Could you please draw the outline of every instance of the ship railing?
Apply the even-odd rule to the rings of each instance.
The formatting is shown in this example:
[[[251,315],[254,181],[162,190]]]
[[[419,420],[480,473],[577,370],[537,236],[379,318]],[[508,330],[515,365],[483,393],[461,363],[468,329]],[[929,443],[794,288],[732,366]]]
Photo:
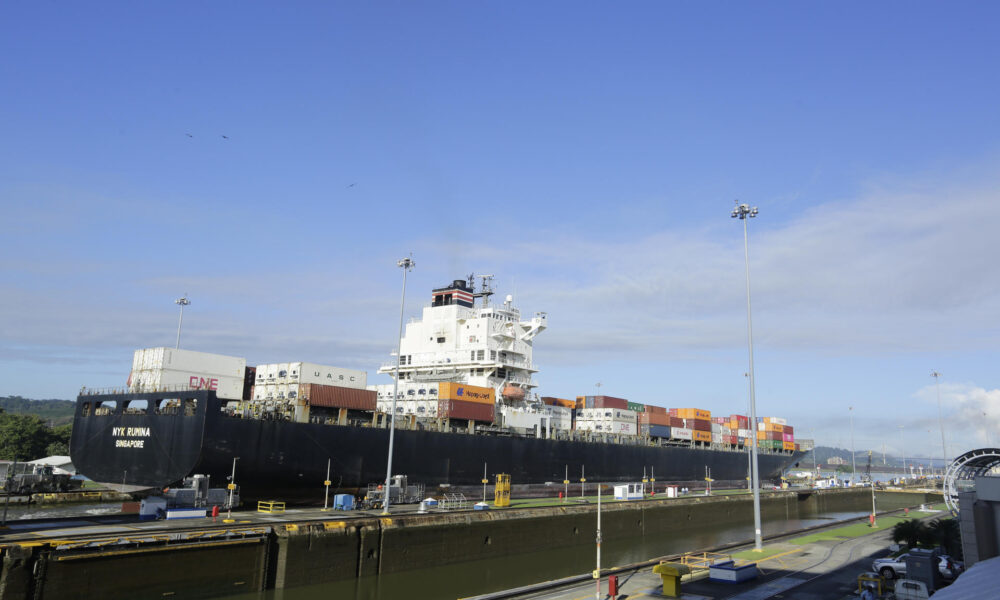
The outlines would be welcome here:
[[[79,393],[80,396],[111,395],[120,395],[134,393],[180,393],[197,391],[188,386],[181,384],[174,385],[148,386],[143,385],[139,386],[111,387],[96,388],[82,387]]]

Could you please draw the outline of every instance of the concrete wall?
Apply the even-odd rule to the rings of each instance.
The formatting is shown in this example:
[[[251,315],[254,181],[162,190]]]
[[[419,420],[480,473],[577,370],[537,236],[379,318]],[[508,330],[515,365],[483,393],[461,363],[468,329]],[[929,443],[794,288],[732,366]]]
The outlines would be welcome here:
[[[507,556],[514,554],[593,544],[595,506],[569,504],[543,508],[397,516],[390,518],[366,517],[341,521],[276,524],[267,538],[239,543],[164,546],[153,545],[115,549],[60,551],[39,545],[13,545],[4,549],[0,574],[0,600],[101,597],[106,599],[173,596],[189,598],[208,598],[239,592],[294,587]],[[740,495],[609,503],[602,506],[602,535],[608,541],[648,536],[691,537],[708,523],[713,526],[746,523],[752,521],[752,498]],[[822,491],[766,493],[761,502],[764,521],[804,518],[823,512],[866,511],[870,506],[870,490],[826,490]],[[879,511],[940,501],[940,496],[899,492],[879,492]]]

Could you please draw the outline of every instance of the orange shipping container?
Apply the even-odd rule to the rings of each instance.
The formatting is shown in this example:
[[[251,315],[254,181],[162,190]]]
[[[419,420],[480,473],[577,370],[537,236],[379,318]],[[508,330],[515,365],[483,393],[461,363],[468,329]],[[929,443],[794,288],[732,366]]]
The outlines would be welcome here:
[[[679,408],[677,411],[677,416],[686,419],[711,419],[711,412],[705,410],[694,408]]]
[[[555,406],[560,406],[568,408],[576,408],[576,401],[574,400],[565,399],[553,397],[541,397],[544,404]]]
[[[786,450],[795,450],[795,443],[793,442],[783,442],[783,449]]]
[[[440,382],[439,387],[438,400],[456,400],[466,402],[473,402],[492,405],[495,404],[495,393],[493,389],[489,388],[451,382]]]
[[[694,430],[692,430],[692,439],[695,441],[708,442],[712,442],[712,435],[710,431],[709,432]]]

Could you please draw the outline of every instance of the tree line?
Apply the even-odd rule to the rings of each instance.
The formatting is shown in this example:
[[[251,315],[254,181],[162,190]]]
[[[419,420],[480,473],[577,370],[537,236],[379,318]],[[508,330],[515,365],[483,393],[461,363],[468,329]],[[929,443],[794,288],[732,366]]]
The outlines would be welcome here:
[[[7,460],[28,461],[52,455],[68,455],[72,427],[72,423],[50,427],[45,419],[33,414],[13,414],[0,409],[0,459]]]

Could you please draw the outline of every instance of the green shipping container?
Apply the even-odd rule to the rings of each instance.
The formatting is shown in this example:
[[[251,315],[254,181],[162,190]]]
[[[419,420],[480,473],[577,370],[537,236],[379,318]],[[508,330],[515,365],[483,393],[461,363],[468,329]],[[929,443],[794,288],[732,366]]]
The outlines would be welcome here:
[[[640,413],[645,412],[645,405],[641,403],[629,402],[627,404],[627,409],[631,411],[639,412]]]

